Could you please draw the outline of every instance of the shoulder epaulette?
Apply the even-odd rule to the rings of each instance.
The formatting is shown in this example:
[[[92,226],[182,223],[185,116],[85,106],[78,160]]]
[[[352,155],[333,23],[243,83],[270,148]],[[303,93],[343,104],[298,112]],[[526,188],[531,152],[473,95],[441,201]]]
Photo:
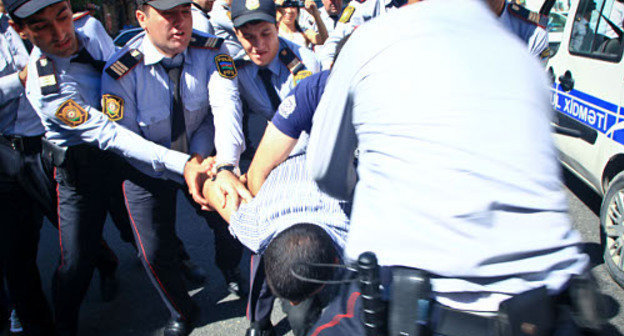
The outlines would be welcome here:
[[[135,49],[130,49],[123,54],[120,58],[105,69],[106,73],[116,80],[120,79],[136,66],[141,60],[143,58],[143,54],[139,50]]]
[[[41,90],[42,95],[46,95],[59,92],[59,87],[56,76],[53,62],[47,57],[43,56],[36,63],[37,70],[39,78],[39,83]]]
[[[82,11],[84,12],[80,12],[74,13],[72,17],[73,21],[76,21],[89,15],[90,14],[89,11]]]
[[[540,14],[536,12],[531,11],[519,5],[514,3],[510,3],[507,7],[510,14],[534,25],[538,26],[542,28],[546,28],[548,21],[548,17]]]
[[[279,53],[279,58],[282,63],[286,66],[293,75],[297,74],[299,71],[307,69],[302,62],[291,49],[285,46]]]
[[[224,40],[225,39],[209,34],[204,34],[194,31],[192,35],[191,40],[189,45],[192,47],[199,48],[216,50],[220,48]]]

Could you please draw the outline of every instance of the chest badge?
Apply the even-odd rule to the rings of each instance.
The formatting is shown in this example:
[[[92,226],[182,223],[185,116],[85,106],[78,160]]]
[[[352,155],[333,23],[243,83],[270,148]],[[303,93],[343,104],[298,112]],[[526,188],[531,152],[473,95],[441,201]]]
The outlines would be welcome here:
[[[89,116],[87,111],[84,109],[72,99],[70,99],[61,104],[61,105],[55,114],[57,118],[70,127],[74,128],[82,124],[87,121]]]
[[[117,96],[108,94],[102,95],[102,112],[112,121],[117,121],[123,119],[124,105],[124,100]]]

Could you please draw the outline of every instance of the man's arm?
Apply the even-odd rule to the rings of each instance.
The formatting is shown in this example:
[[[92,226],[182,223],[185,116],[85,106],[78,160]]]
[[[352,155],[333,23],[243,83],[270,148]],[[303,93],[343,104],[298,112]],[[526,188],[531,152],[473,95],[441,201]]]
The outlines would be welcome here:
[[[283,133],[270,122],[266,129],[262,139],[254,156],[247,174],[247,185],[249,190],[253,196],[257,195],[261,187],[272,170],[287,158],[297,142],[297,138],[293,138]]]
[[[203,186],[202,193],[208,204],[211,208],[218,212],[221,217],[229,223],[232,214],[238,210],[241,200],[239,197],[237,192],[231,193],[226,193],[216,181],[206,180]]]
[[[19,71],[0,77],[0,105],[4,105],[9,101],[20,97],[20,95],[24,93],[24,85],[26,81],[27,73],[27,66],[23,70]]]

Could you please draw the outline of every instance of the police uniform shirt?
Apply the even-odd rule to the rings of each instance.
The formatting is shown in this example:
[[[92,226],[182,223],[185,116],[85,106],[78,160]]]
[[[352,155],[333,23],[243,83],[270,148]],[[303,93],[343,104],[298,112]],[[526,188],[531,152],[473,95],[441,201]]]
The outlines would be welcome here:
[[[223,0],[217,0],[214,4],[211,13],[211,18],[210,20],[214,29],[214,34],[226,40],[225,43],[231,56],[236,60],[241,59],[245,56],[245,52],[242,46],[236,36],[231,18],[230,6]]]
[[[3,13],[0,13],[0,60],[0,134],[7,135],[34,136],[43,134],[44,130],[40,120],[26,98],[24,88],[19,78],[19,72],[28,64],[28,53],[21,38],[17,33],[9,24],[9,16]]]
[[[552,114],[544,71],[535,59],[525,52],[525,46],[502,27],[485,2],[478,0],[429,0],[410,5],[371,21],[354,32],[333,69],[315,116],[307,152],[309,172],[329,195],[354,198],[350,230],[345,249],[345,256],[353,261],[364,251],[375,252],[381,265],[402,265],[423,269],[439,276],[431,279],[436,300],[459,309],[495,311],[501,301],[514,294],[545,285],[551,293],[558,293],[572,274],[581,274],[588,265],[588,257],[578,248],[582,237],[571,228],[567,212],[568,206],[550,128]],[[354,191],[347,182],[351,156],[357,144],[359,149],[358,180]]]
[[[77,56],[60,57],[43,53],[40,49],[35,47],[30,55],[29,64],[29,72],[26,85],[26,95],[43,123],[47,139],[60,146],[71,146],[87,143],[98,147],[103,150],[110,149],[124,156],[151,163],[152,167],[157,171],[168,169],[182,174],[184,165],[188,159],[188,155],[175,152],[145,140],[139,136],[115,123],[108,118],[116,119],[122,111],[106,115],[100,111],[101,101],[101,71],[92,65],[73,61]],[[80,45],[96,60],[105,60],[111,56],[115,49],[102,47],[110,44],[101,42],[102,39],[111,39],[108,35],[101,34],[88,36],[80,28],[75,31]],[[44,73],[39,73],[40,67]]]
[[[87,12],[80,13],[74,14],[74,26],[76,30],[81,31],[84,36],[89,37],[103,37],[101,38],[94,38],[89,42],[99,44],[98,48],[112,53],[115,48],[114,41],[110,38],[106,38],[109,36],[101,22],[92,16],[87,14],[89,13]],[[108,59],[102,59],[105,61]]]
[[[360,3],[356,0],[352,0],[349,4],[343,11],[333,31],[325,42],[319,53],[319,57],[324,69],[328,69],[335,57],[338,45],[341,40],[354,31],[356,27],[376,17],[395,9],[400,4],[395,0],[368,0]]]
[[[313,52],[306,48],[298,45],[280,37],[280,50],[274,59],[267,67],[272,72],[271,80],[278,95],[282,100],[286,97],[295,86],[298,80],[278,57],[279,53],[285,48],[292,50],[305,66],[309,74],[315,73],[320,71],[320,64]],[[239,68],[239,80],[241,97],[245,100],[249,108],[255,113],[266,116],[270,118],[274,115],[275,111],[258,72],[260,67],[249,61]]]
[[[215,50],[190,46],[183,53],[184,61],[180,79],[180,96],[183,103],[189,152],[208,157],[216,146],[217,154],[217,163],[238,165],[240,155],[244,149],[244,140],[242,132],[242,109],[238,89],[238,81],[233,63],[224,47]],[[171,116],[173,105],[173,91],[169,88],[171,84],[166,70],[160,63],[165,57],[155,47],[145,33],[140,33],[110,59],[107,68],[120,58],[135,49],[143,55],[134,68],[121,75],[120,79],[115,79],[105,72],[102,77],[102,93],[112,95],[121,99],[124,105],[124,115],[118,122],[130,130],[149,140],[169,148],[171,144]],[[137,162],[132,163],[147,174],[155,175]],[[232,66],[231,73],[224,70],[227,66]],[[166,177],[177,178],[166,171]]]
[[[210,21],[210,17],[204,10],[200,8],[197,4],[193,3],[191,9],[192,18],[193,22],[193,29],[202,32],[213,35],[215,34],[214,29]]]
[[[507,3],[499,19],[502,24],[514,34],[524,41],[528,48],[530,54],[545,62],[549,56],[547,49],[549,45],[547,32],[544,28],[539,26],[535,23],[529,21],[514,14],[509,3]]]
[[[303,132],[310,133],[312,125],[312,118],[324,91],[326,82],[329,75],[329,71],[325,70],[304,79],[297,85],[280,105],[271,122],[276,128],[286,135],[294,139],[298,139]]]

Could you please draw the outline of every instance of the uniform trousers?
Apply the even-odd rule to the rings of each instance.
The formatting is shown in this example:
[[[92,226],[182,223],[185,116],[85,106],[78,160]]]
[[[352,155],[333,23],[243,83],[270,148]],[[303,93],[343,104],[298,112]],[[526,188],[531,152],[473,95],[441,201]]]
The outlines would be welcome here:
[[[0,224],[0,276],[5,277],[10,298],[23,324],[25,335],[53,335],[52,313],[41,287],[40,276],[36,261],[40,230],[43,218],[43,214],[50,197],[51,181],[49,177],[50,166],[42,160],[40,137],[28,138],[29,147],[23,150],[15,150],[4,137],[0,145],[0,213],[2,217]]]
[[[112,213],[118,228],[129,227],[129,222],[121,201],[112,202],[115,198],[119,199],[122,180],[121,174],[126,166],[124,161],[113,154],[85,145],[68,147],[64,163],[56,168],[55,177],[57,184],[56,190],[58,201],[60,260],[53,279],[52,290],[57,331],[61,335],[76,335],[80,305],[88,289],[97,261],[102,259],[103,254],[115,255],[103,242],[102,237],[103,226],[108,212]],[[118,262],[115,260],[104,265],[98,264],[100,272],[109,273],[114,272]]]
[[[180,271],[181,259],[181,245],[175,230],[177,193],[181,186],[174,182],[150,177],[137,172],[124,182],[123,187],[125,199],[141,260],[151,281],[169,310],[173,318],[180,320],[188,320],[193,310],[193,304],[187,290]],[[202,211],[200,213],[215,234],[215,251],[217,267],[223,271],[237,268],[242,256],[242,245],[232,237],[228,230],[227,223],[214,213]],[[183,190],[187,198],[195,206],[187,192]]]

